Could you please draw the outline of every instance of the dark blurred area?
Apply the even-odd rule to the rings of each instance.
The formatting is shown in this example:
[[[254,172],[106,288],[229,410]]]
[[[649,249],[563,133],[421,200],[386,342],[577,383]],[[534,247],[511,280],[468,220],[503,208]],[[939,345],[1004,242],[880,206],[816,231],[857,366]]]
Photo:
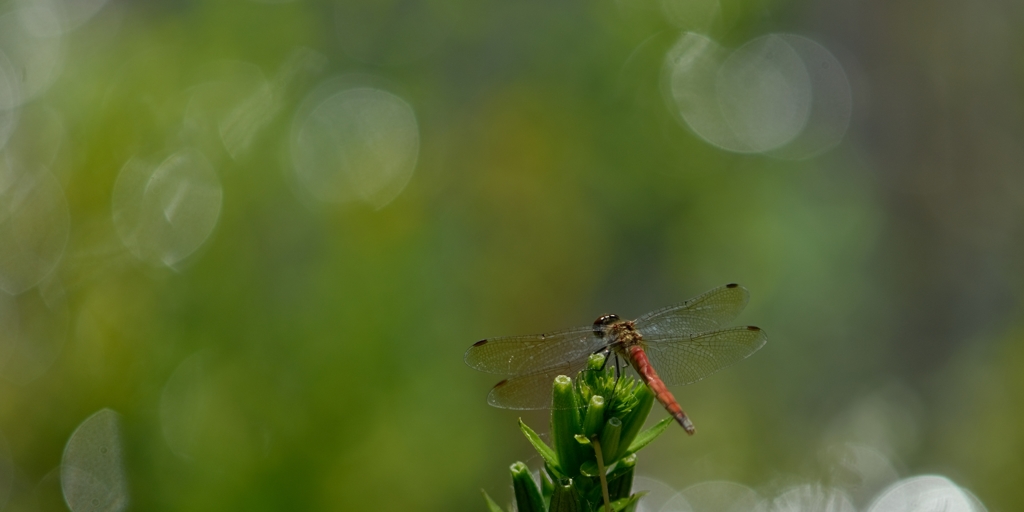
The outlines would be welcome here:
[[[484,397],[497,379],[466,367],[462,353],[477,339],[586,325],[605,312],[631,318],[732,281],[748,287],[753,298],[739,322],[763,327],[769,343],[754,356],[699,383],[673,390],[700,433],[668,432],[639,457],[637,488],[651,491],[641,510],[907,511],[942,505],[949,512],[1014,510],[1024,499],[1024,323],[1020,321],[1024,257],[1024,4],[1007,0],[964,2],[653,0],[461,2],[455,0],[130,2],[115,0],[6,0],[0,4],[0,510],[484,510],[480,487],[504,504],[512,500],[507,466],[517,459],[541,466],[517,428],[517,417],[544,431],[546,414],[489,408]]]

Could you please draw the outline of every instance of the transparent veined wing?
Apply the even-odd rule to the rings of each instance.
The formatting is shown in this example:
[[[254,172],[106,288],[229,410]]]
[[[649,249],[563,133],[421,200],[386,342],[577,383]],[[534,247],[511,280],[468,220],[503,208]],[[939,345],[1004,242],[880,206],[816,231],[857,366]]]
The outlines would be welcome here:
[[[535,335],[500,337],[481,340],[469,348],[465,354],[465,362],[474,369],[490,373],[506,375],[517,375],[537,372],[585,358],[599,349],[610,341],[596,336],[593,331],[593,327],[587,326]]]
[[[552,404],[553,384],[555,378],[559,375],[566,375],[575,379],[578,372],[585,368],[587,361],[587,357],[583,357],[576,360],[566,362],[535,372],[520,375],[501,381],[492,388],[487,397],[488,403],[492,406],[508,409],[543,409],[550,408]]]
[[[644,337],[673,335],[677,336],[689,333],[705,332],[725,327],[737,317],[749,301],[749,292],[742,286],[734,283],[721,286],[682,303],[656,310],[642,316],[635,321],[635,325]]]
[[[759,327],[743,326],[701,333],[681,334],[662,336],[644,334],[644,350],[657,373],[667,385],[681,385],[698,381],[750,355],[762,347],[767,342],[766,334]]]

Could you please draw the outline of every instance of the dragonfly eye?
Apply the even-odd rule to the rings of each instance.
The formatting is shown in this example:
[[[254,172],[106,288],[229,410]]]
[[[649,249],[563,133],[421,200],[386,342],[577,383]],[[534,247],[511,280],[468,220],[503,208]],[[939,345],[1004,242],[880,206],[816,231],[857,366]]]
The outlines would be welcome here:
[[[594,323],[594,333],[599,337],[603,337],[605,332],[604,327],[618,321],[619,317],[614,314],[610,314],[599,317]]]

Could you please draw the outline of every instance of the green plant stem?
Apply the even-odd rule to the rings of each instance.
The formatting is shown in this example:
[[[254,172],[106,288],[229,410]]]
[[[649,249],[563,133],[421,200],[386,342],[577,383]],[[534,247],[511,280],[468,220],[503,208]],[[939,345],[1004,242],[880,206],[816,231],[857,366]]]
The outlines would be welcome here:
[[[606,471],[603,460],[600,443],[596,436],[590,440],[594,449],[598,467],[599,475],[606,512],[613,512],[609,492],[608,484],[605,472]]]

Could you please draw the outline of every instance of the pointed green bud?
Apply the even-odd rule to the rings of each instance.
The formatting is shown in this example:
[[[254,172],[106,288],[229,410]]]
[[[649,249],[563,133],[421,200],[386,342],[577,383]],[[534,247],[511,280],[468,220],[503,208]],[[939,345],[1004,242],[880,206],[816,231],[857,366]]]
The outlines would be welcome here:
[[[572,479],[565,479],[556,483],[550,504],[549,512],[583,512],[584,509],[580,501],[578,493],[573,484]]]
[[[512,476],[516,507],[519,512],[544,512],[545,508],[541,496],[540,491],[527,466],[521,462],[517,462],[511,465],[510,469]]]
[[[645,385],[640,385],[637,389],[634,394],[638,402],[622,419],[622,431],[617,450],[609,452],[614,457],[610,460],[616,460],[624,455],[633,440],[641,430],[652,408],[655,401],[654,393]]]
[[[558,461],[558,466],[567,476],[572,477],[578,476],[580,465],[583,459],[584,450],[575,439],[576,434],[582,434],[582,427],[579,408],[576,401],[576,397],[571,379],[566,376],[559,376],[554,379],[551,421],[551,439]]]
[[[609,464],[615,460],[611,457],[618,452],[622,430],[622,422],[619,418],[612,416],[606,423],[601,433],[600,438],[601,448],[604,460],[604,464]]]
[[[593,395],[588,405],[583,424],[584,435],[589,438],[597,433],[600,427],[604,422],[605,401],[603,397],[599,395]]]
[[[605,356],[599,353],[590,355],[587,362],[587,367],[578,374],[576,383],[579,389],[580,396],[585,400],[589,400],[592,394],[601,394],[605,386],[603,384],[607,377],[606,371],[602,371],[605,366]]]

